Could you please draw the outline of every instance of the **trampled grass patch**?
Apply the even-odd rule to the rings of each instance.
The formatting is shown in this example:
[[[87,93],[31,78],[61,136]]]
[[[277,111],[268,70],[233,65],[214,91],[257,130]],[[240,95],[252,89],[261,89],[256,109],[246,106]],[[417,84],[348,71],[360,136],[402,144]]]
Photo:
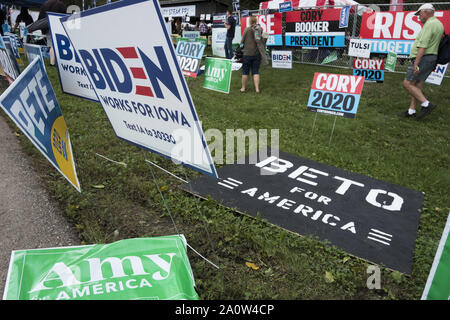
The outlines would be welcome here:
[[[441,87],[427,85],[424,92],[439,106],[424,122],[398,118],[396,113],[406,110],[409,99],[401,84],[404,75],[386,72],[384,84],[365,83],[356,119],[337,118],[333,135],[329,141],[335,117],[307,112],[306,107],[314,72],[341,73],[351,74],[351,70],[295,64],[293,70],[272,69],[270,65],[261,67],[261,95],[254,94],[251,80],[245,94],[239,93],[241,72],[233,72],[230,95],[202,89],[203,76],[187,80],[203,129],[216,128],[225,135],[227,129],[279,129],[281,150],[323,163],[423,192],[425,196],[418,232],[412,276],[408,277],[382,267],[381,290],[369,290],[366,285],[368,263],[326,243],[293,234],[258,218],[254,219],[223,207],[213,200],[197,200],[178,188],[181,182],[143,161],[148,159],[181,177],[191,179],[199,174],[117,139],[100,105],[61,93],[56,68],[47,65],[47,71],[53,85],[70,133],[77,171],[82,191],[81,195],[52,167],[21,133],[20,138],[26,150],[32,157],[45,185],[76,229],[84,243],[104,243],[126,238],[175,234],[175,229],[165,205],[169,208],[179,232],[184,234],[192,247],[221,267],[220,272],[189,249],[189,255],[200,297],[204,299],[420,299],[450,207],[448,200],[450,176],[448,167],[450,122],[449,110],[450,82],[445,78]],[[95,153],[128,165],[124,166],[106,161]],[[156,185],[161,188],[166,204],[162,200]],[[213,247],[208,243],[207,228]],[[11,121],[11,129],[17,131]]]

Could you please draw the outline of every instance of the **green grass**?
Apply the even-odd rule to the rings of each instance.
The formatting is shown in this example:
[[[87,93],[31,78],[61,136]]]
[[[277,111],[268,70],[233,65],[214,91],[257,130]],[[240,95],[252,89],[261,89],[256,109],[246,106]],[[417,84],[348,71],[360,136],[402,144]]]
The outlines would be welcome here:
[[[180,182],[160,170],[153,169],[179,230],[196,250],[221,266],[220,272],[189,250],[189,255],[200,297],[204,299],[420,299],[450,206],[448,200],[450,176],[448,168],[450,121],[448,102],[450,98],[450,81],[446,78],[441,87],[427,85],[424,93],[440,106],[422,122],[396,117],[397,112],[406,110],[409,100],[401,85],[403,74],[386,73],[384,84],[365,84],[356,119],[337,118],[333,138],[329,144],[334,117],[319,114],[313,133],[312,126],[315,114],[307,111],[306,107],[314,71],[351,74],[351,70],[296,64],[292,70],[279,70],[266,66],[261,68],[261,95],[254,94],[252,83],[248,85],[249,93],[239,94],[241,71],[233,73],[230,95],[202,89],[203,76],[187,80],[203,129],[217,128],[225,135],[225,129],[279,129],[281,150],[350,171],[424,192],[425,198],[417,238],[412,276],[407,276],[382,268],[380,291],[366,288],[368,262],[348,255],[338,248],[308,237],[301,237],[261,220],[242,215],[220,206],[212,199],[199,201],[204,220],[198,212],[195,199],[178,188]],[[20,133],[20,137],[26,151],[31,155],[46,187],[72,223],[85,244],[109,242],[125,238],[161,236],[176,233],[144,157],[184,178],[185,171],[168,160],[141,150],[116,138],[101,105],[62,94],[55,68],[47,66],[47,71],[52,82],[70,132],[76,167],[82,190],[80,195]],[[127,168],[106,161],[96,156],[95,152],[128,164]],[[207,239],[204,223],[209,231],[217,256],[212,251]],[[255,270],[246,266],[245,262],[252,262],[260,268]],[[197,177],[198,173],[187,170],[189,178]],[[326,272],[332,273],[332,282],[325,277]],[[105,185],[101,190],[93,185]],[[19,132],[10,122],[12,130]]]

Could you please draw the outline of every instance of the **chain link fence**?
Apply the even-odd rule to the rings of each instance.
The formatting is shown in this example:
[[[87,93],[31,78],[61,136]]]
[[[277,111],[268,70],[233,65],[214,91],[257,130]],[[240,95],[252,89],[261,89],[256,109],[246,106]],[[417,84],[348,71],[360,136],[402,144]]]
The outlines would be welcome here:
[[[283,39],[283,46],[268,46],[268,50],[291,50],[293,53],[293,61],[299,63],[331,66],[341,68],[352,68],[353,58],[347,55],[349,39],[359,39],[360,35],[362,20],[362,13],[367,10],[380,11],[390,11],[391,4],[366,4],[353,7],[349,15],[348,27],[345,29],[346,39],[346,47],[342,48],[306,48],[287,46]],[[396,67],[396,72],[405,73],[408,66],[407,55],[399,55]],[[403,11],[416,11],[424,3],[407,3],[403,5]],[[437,11],[450,10],[450,2],[442,2],[440,3],[432,3]],[[249,10],[249,15],[267,14],[279,12],[278,10]],[[326,9],[331,8],[342,9],[343,6],[320,6],[307,8],[310,9]],[[284,35],[286,31],[286,13],[283,13],[282,28],[282,34]],[[385,57],[388,54],[375,54],[373,52],[371,56]],[[303,10],[298,8],[293,11]],[[447,69],[447,77],[449,72]]]

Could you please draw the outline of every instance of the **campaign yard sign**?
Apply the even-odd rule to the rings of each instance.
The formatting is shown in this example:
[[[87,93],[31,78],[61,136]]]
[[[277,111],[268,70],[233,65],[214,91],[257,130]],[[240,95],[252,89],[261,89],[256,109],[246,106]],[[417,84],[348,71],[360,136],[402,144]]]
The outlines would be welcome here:
[[[371,48],[371,52],[376,53],[387,53],[390,51],[394,52],[398,55],[409,55],[413,43],[422,27],[418,17],[414,15],[416,11],[375,11],[369,12],[363,12],[360,33],[360,37],[364,39],[369,39],[372,44]],[[435,16],[443,23],[446,35],[450,33],[450,11],[435,11]]]
[[[411,273],[414,256],[415,242],[423,199],[423,193],[294,155],[279,151],[269,150],[263,155],[259,152],[256,158],[253,154],[243,162],[222,167],[218,171],[221,178],[215,180],[208,177],[202,177],[182,186],[183,190],[205,198],[211,197],[224,206],[254,217],[258,217],[282,228],[304,236],[309,235],[328,241],[353,255],[407,274]],[[258,159],[251,163],[248,159]]]
[[[450,239],[449,235],[450,231],[450,214],[449,214],[435,256],[427,281],[422,296],[421,300],[450,300]]]
[[[385,65],[385,70],[393,72],[395,71],[395,68],[397,60],[397,54],[394,52],[389,51],[387,55]]]
[[[292,69],[292,64],[293,58],[292,51],[286,51],[272,50],[272,68],[291,69]]]
[[[229,93],[230,89],[232,70],[232,61],[229,59],[207,57],[205,63],[205,75],[203,87],[207,89],[218,91],[224,93]]]
[[[444,65],[438,64],[437,65],[435,69],[427,78],[425,82],[431,84],[437,85],[440,86],[445,75],[447,70],[448,64],[448,63]]]
[[[29,62],[33,61],[36,57],[43,59],[41,46],[39,45],[37,45],[25,43],[25,51],[28,61]]]
[[[364,77],[351,75],[319,73],[315,73],[309,98],[307,108],[310,111],[351,118],[355,118],[364,82]]]
[[[188,39],[192,41],[200,37],[200,31],[189,31],[183,30],[182,35],[182,37]]]
[[[306,47],[345,47],[345,29],[339,28],[340,20],[340,9],[332,9],[331,8],[324,10],[305,10],[286,12],[286,21],[285,44],[287,46]]]
[[[152,300],[176,300],[181,299],[198,300],[198,296],[194,288],[195,284],[192,272],[186,252],[186,241],[183,235],[161,237],[127,239],[108,244],[100,244],[80,246],[12,251],[3,299],[8,300],[129,300],[133,299]]]
[[[63,26],[69,38],[117,136],[122,139],[206,174],[217,177],[216,172],[191,96],[179,65],[157,0],[125,0],[87,10],[73,16],[60,18]],[[129,32],[129,21],[133,21],[135,32]],[[99,24],[109,28],[99,28]]]
[[[50,82],[45,71],[43,60],[36,57],[19,76],[4,92],[0,97],[0,104],[3,109],[14,122],[35,146],[60,173],[81,193],[80,185],[77,177],[71,145],[69,133],[59,105]]]
[[[256,15],[257,22],[262,28],[263,32],[267,33],[269,37],[268,38],[266,44],[268,46],[283,46],[282,31],[282,23],[283,13],[271,13],[273,14],[261,15]],[[250,26],[249,19],[251,17],[241,17],[241,36],[245,29]]]
[[[347,28],[348,26],[350,12],[351,6],[346,6],[340,9],[340,13],[339,28]]]
[[[15,37],[9,36],[3,36],[3,40],[5,43],[5,45],[8,45],[10,50],[18,64],[19,66],[23,65],[23,62],[21,58],[18,50],[17,43],[15,39]]]
[[[0,62],[5,76],[10,84],[14,82],[15,79],[19,76],[20,72],[20,68],[13,54],[12,55],[10,44],[4,42],[2,37],[0,37]]]
[[[365,82],[380,82],[380,83],[384,81],[384,75],[385,61],[381,59],[364,59],[358,58],[353,60],[353,75],[358,76],[363,76]]]
[[[285,12],[292,11],[292,1],[289,1],[285,2],[280,2],[279,5],[279,11],[281,12]]]
[[[371,43],[369,40],[355,39],[351,39],[349,45],[348,51],[348,55],[354,57],[366,58],[370,58],[370,56],[371,50],[370,52]]]
[[[54,51],[57,68],[62,92],[89,100],[99,102],[98,98],[93,87],[88,78],[87,74],[66,33],[61,23],[60,18],[68,16],[64,14],[52,13],[48,12],[47,15]]]
[[[176,48],[176,53],[179,65],[184,75],[195,78],[197,77],[204,50],[205,50],[205,44],[201,42],[179,41]]]

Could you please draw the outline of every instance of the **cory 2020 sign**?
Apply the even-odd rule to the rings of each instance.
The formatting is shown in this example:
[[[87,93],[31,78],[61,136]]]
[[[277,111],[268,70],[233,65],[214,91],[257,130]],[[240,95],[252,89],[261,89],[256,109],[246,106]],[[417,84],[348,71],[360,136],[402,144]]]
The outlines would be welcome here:
[[[358,107],[364,81],[364,77],[340,74],[315,73],[309,98],[307,108],[309,111],[347,117],[350,118],[355,118]]]
[[[129,142],[171,159],[206,174],[216,176],[215,168],[205,140],[201,126],[183,75],[176,60],[175,52],[157,1],[125,0],[92,9],[61,19],[64,28],[80,60],[117,136]],[[133,21],[134,32],[129,32],[129,21]]]
[[[369,82],[384,82],[384,68],[385,64],[384,60],[380,59],[363,59],[357,58],[353,60],[353,75],[358,76],[362,76],[365,78],[364,81]]]
[[[198,72],[205,47],[206,47],[204,43],[199,42],[185,41],[178,41],[176,48],[176,53],[179,64],[182,71],[184,75],[191,77],[197,77]]]
[[[182,186],[184,190],[205,197],[210,196],[223,205],[255,217],[259,214],[261,218],[290,231],[302,235],[311,235],[327,240],[351,254],[405,273],[411,273],[414,254],[415,243],[423,197],[423,193],[330,166],[280,151],[275,157],[269,149],[270,156],[258,157],[257,164],[249,164],[248,158],[244,164],[226,165],[218,170],[221,179],[217,180],[206,177],[198,178]]]

